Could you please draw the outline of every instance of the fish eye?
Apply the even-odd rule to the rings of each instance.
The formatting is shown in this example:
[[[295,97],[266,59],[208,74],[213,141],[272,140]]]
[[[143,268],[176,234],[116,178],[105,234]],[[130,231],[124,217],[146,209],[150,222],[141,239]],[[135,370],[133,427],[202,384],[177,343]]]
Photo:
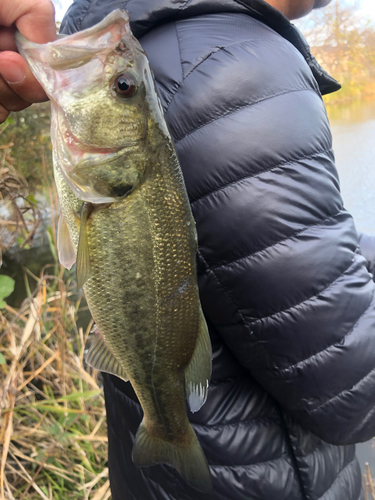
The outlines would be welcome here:
[[[122,98],[128,98],[133,97],[137,90],[137,86],[132,76],[128,74],[124,73],[125,74],[118,75],[114,81],[113,85],[113,89],[118,96]]]

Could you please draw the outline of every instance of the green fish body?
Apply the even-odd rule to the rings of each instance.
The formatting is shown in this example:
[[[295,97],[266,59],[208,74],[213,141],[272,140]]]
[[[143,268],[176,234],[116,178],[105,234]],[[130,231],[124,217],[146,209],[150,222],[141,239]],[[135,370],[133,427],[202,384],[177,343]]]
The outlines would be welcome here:
[[[146,56],[130,31],[127,13],[116,10],[98,25],[84,31],[45,45],[30,44],[18,34],[19,48],[53,102],[52,137],[54,153],[54,172],[62,214],[59,224],[59,258],[67,268],[77,261],[77,280],[82,284],[89,307],[100,333],[93,334],[87,347],[86,361],[92,366],[130,381],[143,408],[144,418],[138,430],[133,450],[133,460],[139,467],[163,463],[174,466],[191,486],[206,493],[211,491],[211,478],[206,459],[187,417],[186,398],[192,411],[196,411],[205,403],[211,369],[211,346],[198,295],[195,259],[197,244],[195,227],[181,171],[157,96]]]

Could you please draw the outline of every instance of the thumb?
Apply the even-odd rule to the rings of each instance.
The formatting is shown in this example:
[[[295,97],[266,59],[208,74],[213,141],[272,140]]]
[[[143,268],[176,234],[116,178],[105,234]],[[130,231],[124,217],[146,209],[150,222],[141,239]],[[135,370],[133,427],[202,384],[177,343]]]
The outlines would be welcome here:
[[[16,26],[25,38],[35,43],[45,43],[57,39],[53,3],[49,0],[0,0],[0,116],[1,123],[12,110],[21,110],[31,103],[47,100],[47,96],[31,71],[26,61],[16,51],[13,35]]]

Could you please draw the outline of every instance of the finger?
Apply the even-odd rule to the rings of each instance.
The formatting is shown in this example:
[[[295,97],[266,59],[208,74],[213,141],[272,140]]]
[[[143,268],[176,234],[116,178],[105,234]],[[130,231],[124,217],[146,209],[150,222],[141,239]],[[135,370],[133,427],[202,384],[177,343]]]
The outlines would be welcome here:
[[[18,53],[12,52],[2,52],[0,55],[0,74],[6,82],[11,90],[22,99],[29,103],[40,102],[48,100],[48,98],[43,89],[32,73],[26,62]]]
[[[0,51],[17,51],[17,48],[15,43],[14,36],[15,28],[13,27],[8,28],[6,27],[0,27]]]
[[[10,27],[15,23],[18,30],[29,40],[36,43],[46,43],[56,39],[55,13],[53,3],[49,0],[19,1],[14,0],[7,5],[0,5],[0,16],[2,25]]]
[[[9,115],[11,113],[1,105],[0,106],[0,124],[4,122]]]
[[[26,108],[26,107],[30,106],[30,103],[26,101],[17,94],[8,86],[4,80],[0,76],[0,103],[6,110],[11,111],[19,111]]]

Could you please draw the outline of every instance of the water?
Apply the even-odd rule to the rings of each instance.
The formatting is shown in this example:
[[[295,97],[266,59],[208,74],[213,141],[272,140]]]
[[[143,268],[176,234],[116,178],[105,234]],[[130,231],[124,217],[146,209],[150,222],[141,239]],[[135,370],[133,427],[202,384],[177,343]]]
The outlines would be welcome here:
[[[353,103],[349,105],[340,106],[328,111],[332,130],[337,167],[339,172],[342,196],[346,207],[353,216],[358,231],[370,234],[375,234],[375,101]],[[357,446],[357,454],[363,471],[365,462],[369,462],[373,478],[375,474],[375,440]]]
[[[342,194],[345,206],[354,218],[358,231],[375,234],[375,101],[367,101],[339,107],[329,110],[329,114],[333,136],[337,168],[339,172]]]

